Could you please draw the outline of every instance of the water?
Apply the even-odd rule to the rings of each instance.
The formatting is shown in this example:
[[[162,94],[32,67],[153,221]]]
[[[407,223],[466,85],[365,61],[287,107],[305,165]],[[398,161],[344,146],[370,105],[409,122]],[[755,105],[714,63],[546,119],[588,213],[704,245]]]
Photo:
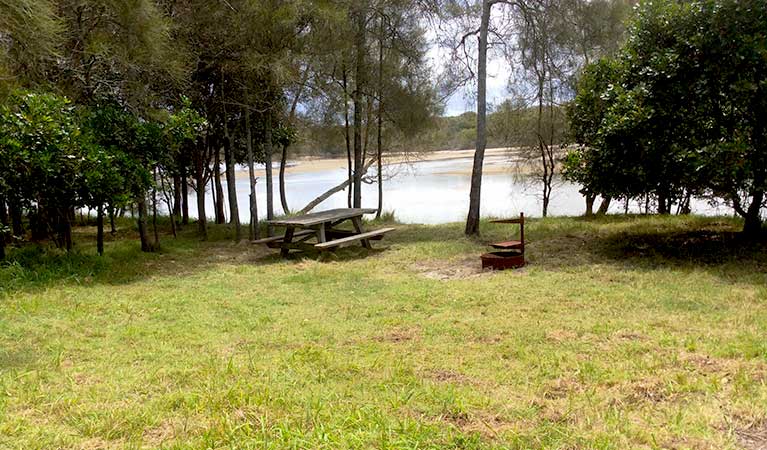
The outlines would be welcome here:
[[[397,220],[404,223],[440,224],[465,220],[468,209],[472,157],[393,164],[384,166],[384,211],[393,211]],[[522,212],[527,216],[540,216],[542,207],[540,184],[509,174],[490,170],[495,166],[509,166],[510,162],[507,155],[489,155],[485,160],[481,197],[481,216],[504,217],[515,216]],[[345,161],[339,160],[339,168],[305,173],[286,173],[286,194],[289,207],[297,211],[321,194],[345,180],[347,175]],[[582,215],[585,211],[585,200],[579,192],[580,186],[561,180],[556,180],[549,206],[549,214],[553,216]],[[239,215],[242,222],[249,222],[249,184],[247,176],[238,176],[237,185]],[[732,210],[726,207],[712,207],[704,200],[692,200],[693,213],[708,215],[732,214]],[[265,175],[263,169],[258,170],[257,197],[259,217],[266,218]],[[316,207],[314,211],[347,207],[347,191],[335,194]],[[362,207],[377,208],[377,185],[363,184]],[[277,174],[274,170],[274,207],[276,216],[283,214],[279,198]],[[206,200],[206,213],[211,217],[214,210],[209,191]],[[197,216],[194,193],[189,203],[191,217]],[[623,203],[613,202],[609,212],[623,212]],[[639,213],[639,204],[631,203],[630,211]],[[228,218],[228,202],[224,203]],[[374,175],[376,169],[371,169],[370,175]],[[224,195],[226,195],[226,184],[224,180]]]

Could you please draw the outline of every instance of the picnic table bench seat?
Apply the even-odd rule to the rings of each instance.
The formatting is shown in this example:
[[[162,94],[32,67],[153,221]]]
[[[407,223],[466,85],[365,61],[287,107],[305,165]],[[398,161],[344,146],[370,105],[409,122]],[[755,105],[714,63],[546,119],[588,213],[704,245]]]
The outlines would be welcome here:
[[[279,243],[285,240],[285,235],[280,235],[278,236],[274,236],[250,241],[251,244],[264,244]],[[302,230],[294,233],[292,237],[300,237],[309,235],[313,235],[315,232],[312,230]]]
[[[347,243],[372,239],[383,236],[384,234],[395,230],[395,228],[384,228],[380,229],[348,236],[333,240],[315,244],[314,247],[320,250],[325,250],[337,247]]]

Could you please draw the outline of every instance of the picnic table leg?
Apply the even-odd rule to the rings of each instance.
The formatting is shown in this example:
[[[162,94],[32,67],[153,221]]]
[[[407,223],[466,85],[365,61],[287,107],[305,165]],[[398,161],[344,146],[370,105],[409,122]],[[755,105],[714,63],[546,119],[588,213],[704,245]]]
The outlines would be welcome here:
[[[361,217],[354,217],[351,219],[355,230],[358,234],[360,234],[364,232],[362,225]],[[362,239],[361,241],[364,248],[368,249],[372,249],[372,245],[370,243],[368,239]]]
[[[317,226],[316,231],[316,235],[318,243],[322,243],[326,242],[326,225],[327,224],[323,223]]]
[[[286,229],[285,235],[283,241],[281,245],[281,255],[283,258],[288,256],[289,252],[289,245],[292,241],[293,236],[294,232],[294,227],[288,226]]]

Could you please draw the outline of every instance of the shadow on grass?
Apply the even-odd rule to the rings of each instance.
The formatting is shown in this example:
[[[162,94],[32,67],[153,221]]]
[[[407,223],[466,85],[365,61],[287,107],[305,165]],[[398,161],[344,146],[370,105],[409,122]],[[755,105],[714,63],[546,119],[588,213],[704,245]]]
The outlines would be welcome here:
[[[572,267],[584,264],[610,263],[643,270],[660,268],[701,269],[719,272],[723,269],[730,269],[743,273],[748,271],[763,272],[767,269],[767,240],[764,235],[758,239],[745,238],[739,231],[740,224],[733,219],[711,218],[669,219],[616,216],[595,222],[578,219],[584,225],[560,234],[546,233],[545,226],[538,231],[547,236],[536,241],[536,233],[532,233],[530,247],[538,265],[550,268]]]
[[[648,270],[659,268],[696,268],[733,276],[745,273],[764,273],[767,269],[767,241],[746,240],[737,232],[740,223],[729,218],[609,216],[601,219],[568,218],[530,219],[526,228],[528,262],[545,270],[557,270],[591,264],[619,264],[624,267]],[[202,242],[196,237],[195,228],[191,223],[174,239],[164,230],[161,252],[141,253],[136,235],[129,229],[108,243],[104,257],[96,256],[94,240],[90,229],[80,229],[77,234],[78,250],[69,254],[47,247],[32,245],[13,250],[7,262],[0,263],[0,295],[21,291],[26,292],[61,284],[81,285],[94,284],[121,285],[154,276],[186,276],[222,263],[258,265],[286,263],[277,250],[242,242],[237,244],[231,241],[232,231],[225,225],[211,225],[208,241]],[[462,223],[443,225],[395,225],[398,230],[381,241],[373,241],[373,251],[355,245],[323,253],[313,251],[292,253],[286,261],[316,260],[327,262],[349,262],[384,254],[391,247],[438,244],[437,253],[444,253],[445,264],[451,264],[450,258],[477,255],[486,250],[486,243],[510,237],[517,228],[482,223],[482,239],[464,238]],[[370,223],[372,229],[380,224]]]
[[[384,252],[389,246],[373,240],[374,249],[368,250],[358,245],[340,248],[334,251],[322,252],[312,250],[304,252],[291,252],[288,258],[281,258],[279,250],[251,244],[246,240],[237,243],[233,242],[234,231],[227,225],[209,225],[208,240],[202,242],[197,235],[195,226],[192,224],[179,231],[177,239],[172,236],[169,229],[162,229],[160,238],[161,246],[159,251],[150,253],[141,252],[137,232],[129,228],[120,230],[117,236],[107,236],[104,256],[97,256],[95,249],[95,227],[78,227],[74,229],[75,249],[69,254],[47,242],[29,243],[17,248],[10,249],[8,258],[0,263],[0,297],[17,292],[31,292],[57,285],[81,285],[102,284],[119,286],[154,276],[186,276],[206,270],[218,264],[268,265],[306,260],[316,260],[326,262],[346,262],[363,259]]]

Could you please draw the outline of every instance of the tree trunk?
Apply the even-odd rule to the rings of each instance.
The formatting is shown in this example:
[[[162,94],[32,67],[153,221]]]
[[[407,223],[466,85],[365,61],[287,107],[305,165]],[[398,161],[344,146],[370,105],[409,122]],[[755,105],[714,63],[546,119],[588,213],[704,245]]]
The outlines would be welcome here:
[[[185,160],[181,167],[181,176],[180,174],[181,181],[181,225],[187,225],[189,221],[189,206],[188,202],[189,198],[188,185],[188,175]]]
[[[597,214],[598,216],[602,216],[606,214],[610,205],[611,201],[611,197],[609,196],[604,196],[601,203],[599,208],[598,209]]]
[[[138,207],[138,229],[140,237],[141,247],[142,252],[150,252],[151,248],[148,240],[147,231],[147,207],[146,200],[144,194],[141,197],[137,199]]]
[[[9,219],[6,207],[5,199],[0,195],[0,261],[4,260],[6,256],[5,250],[6,242],[6,233],[5,229],[8,225]]]
[[[489,0],[483,0],[478,51],[477,90],[477,129],[476,146],[472,171],[468,214],[465,229],[465,234],[479,236],[481,188],[484,156],[486,144],[486,96],[487,42],[491,5]]]
[[[758,237],[762,231],[762,222],[760,212],[764,198],[764,191],[758,190],[752,193],[752,200],[744,217],[744,223],[743,234],[750,238]]]
[[[260,230],[258,218],[256,188],[255,161],[252,143],[252,136],[250,116],[250,111],[246,106],[245,110],[246,132],[246,145],[248,156],[249,180],[250,191],[249,200],[250,213],[249,232],[249,237],[251,240],[260,239]]]
[[[353,92],[353,130],[354,146],[353,150],[354,156],[353,191],[353,208],[361,208],[361,193],[363,157],[362,152],[362,109],[364,108],[363,93],[366,86],[365,77],[366,28],[365,13],[361,6],[355,10],[355,54],[356,58],[355,65],[355,88]]]
[[[172,219],[175,224],[180,224],[181,212],[181,179],[179,174],[175,174],[173,177],[173,198]]]
[[[376,214],[376,220],[381,217],[383,205],[383,187],[382,164],[382,126],[383,104],[383,44],[384,20],[381,16],[379,35],[379,43],[377,83],[378,96],[377,121],[377,158],[377,174],[378,196],[378,202]]]
[[[13,235],[19,237],[23,237],[24,231],[22,216],[22,209],[17,202],[13,201],[9,201],[8,205],[11,222],[11,227]]]
[[[353,175],[352,152],[351,147],[349,119],[348,104],[348,96],[347,73],[344,67],[342,78],[342,82],[344,93],[344,126],[345,140],[347,159],[347,175],[349,182],[349,189],[347,192],[347,205],[350,209],[352,207],[353,187],[352,179]]]
[[[70,216],[70,208],[57,208],[57,230],[59,245],[67,250],[68,253],[73,248],[72,236],[72,220]]]
[[[159,250],[160,246],[158,230],[157,225],[157,201],[156,188],[152,188],[152,217],[153,237],[153,241],[151,245],[151,251],[155,251]],[[155,181],[157,178],[157,170],[155,167]]]
[[[196,190],[198,217],[197,226],[198,224],[198,232],[202,240],[207,240],[207,221],[205,207],[205,187],[206,183],[205,176],[205,167],[209,161],[208,156],[209,157],[207,144],[203,144],[202,149],[198,148],[195,154],[195,174]]]
[[[224,224],[226,221],[225,217],[224,204],[223,190],[221,178],[220,161],[220,149],[215,147],[214,160],[214,169],[215,191],[214,199],[215,207],[215,220],[217,224]]]
[[[658,210],[658,214],[662,215],[666,215],[670,213],[668,206],[669,196],[669,190],[665,187],[661,187],[657,192]]]
[[[116,226],[115,219],[116,213],[115,208],[114,206],[110,204],[108,208],[109,217],[110,225],[110,233],[112,236],[116,235]]]
[[[172,235],[175,239],[177,237],[176,226],[178,216],[174,213],[178,208],[178,202],[174,198],[176,190],[175,186],[171,187],[172,191],[170,194],[166,187],[165,182],[165,178],[160,174],[159,178],[161,186],[161,191],[164,197],[165,202],[168,207],[171,230]],[[153,191],[153,198],[155,202],[155,213],[156,211],[156,191]],[[159,247],[159,238],[156,243]],[[155,172],[157,175],[158,171],[156,168]],[[156,174],[155,178],[158,178]]]
[[[242,240],[242,233],[239,215],[239,210],[237,202],[236,181],[234,153],[234,140],[229,132],[225,116],[224,121],[225,143],[225,159],[226,171],[227,189],[230,211],[230,219],[229,223],[235,226],[235,240],[238,242]]]
[[[267,220],[274,220],[273,184],[272,161],[273,146],[272,139],[272,122],[271,111],[268,111],[266,118],[265,143],[265,162],[266,190]],[[274,233],[274,229],[273,225],[269,224],[267,226],[267,235],[271,237]]]
[[[287,160],[287,153],[288,145],[283,143],[281,154],[279,173],[279,188],[281,205],[283,210],[283,214],[291,214],[287,203],[285,188],[285,171]]]
[[[3,196],[0,195],[0,226],[5,226],[9,225],[9,218],[5,200]]]
[[[593,211],[593,207],[596,199],[596,195],[585,192],[584,195],[586,203],[586,206],[585,217],[591,217],[594,215]]]
[[[103,255],[104,249],[104,209],[103,204],[99,204],[97,208],[97,252],[99,255]]]

